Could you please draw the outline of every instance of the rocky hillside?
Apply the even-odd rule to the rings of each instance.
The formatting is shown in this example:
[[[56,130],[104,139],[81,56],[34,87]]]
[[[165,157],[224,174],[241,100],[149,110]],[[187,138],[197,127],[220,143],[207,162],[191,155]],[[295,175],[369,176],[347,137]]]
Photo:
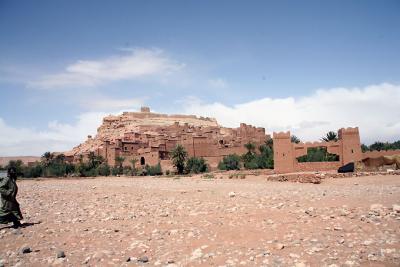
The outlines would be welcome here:
[[[116,116],[112,115],[105,117],[101,126],[97,130],[97,135],[93,137],[89,136],[85,142],[72,149],[72,150],[64,153],[68,156],[70,156],[87,152],[94,151],[103,144],[104,141],[113,141],[124,136],[124,133],[132,132],[147,133],[153,135],[157,135],[160,127],[170,126],[177,122],[182,125],[186,123],[192,126],[210,127],[208,126],[220,127],[214,118],[197,117],[193,115],[171,115],[155,113],[151,113],[149,109],[143,109],[143,107],[141,112],[125,112],[121,115]]]

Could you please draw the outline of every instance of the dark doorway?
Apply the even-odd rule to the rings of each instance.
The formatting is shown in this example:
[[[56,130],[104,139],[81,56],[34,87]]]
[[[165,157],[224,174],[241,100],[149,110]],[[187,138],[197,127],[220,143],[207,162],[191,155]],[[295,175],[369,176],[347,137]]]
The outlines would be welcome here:
[[[141,157],[140,162],[141,165],[145,165],[145,158],[143,157]]]

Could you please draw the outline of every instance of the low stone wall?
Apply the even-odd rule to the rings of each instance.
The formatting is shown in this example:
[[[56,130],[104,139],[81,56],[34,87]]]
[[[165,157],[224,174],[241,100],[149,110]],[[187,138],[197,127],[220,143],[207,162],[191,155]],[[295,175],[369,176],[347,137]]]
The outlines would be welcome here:
[[[340,166],[341,168],[341,163],[338,161],[334,161],[336,162],[307,162],[295,163],[295,171],[298,172],[316,171],[320,171],[337,170]]]
[[[400,149],[396,149],[398,150],[391,150],[371,151],[363,152],[362,155],[362,159],[371,158],[377,158],[383,156],[389,156],[396,155],[400,155]]]

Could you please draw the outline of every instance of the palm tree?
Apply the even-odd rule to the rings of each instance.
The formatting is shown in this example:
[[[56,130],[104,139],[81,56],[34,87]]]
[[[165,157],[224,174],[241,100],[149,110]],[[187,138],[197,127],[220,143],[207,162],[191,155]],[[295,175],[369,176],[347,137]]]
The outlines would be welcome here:
[[[42,156],[41,158],[43,163],[44,163],[45,166],[49,166],[54,157],[52,153],[50,152],[45,152]]]
[[[246,153],[250,154],[254,154],[255,152],[255,148],[256,148],[254,143],[248,142],[250,143],[247,143],[243,146],[249,151]]]
[[[136,164],[138,161],[138,159],[134,158],[133,157],[130,161],[130,162],[132,166],[132,167],[133,172],[136,168]]]
[[[174,165],[177,169],[179,174],[182,174],[184,170],[185,166],[185,162],[188,155],[187,151],[185,149],[182,145],[178,144],[171,152],[171,157]]]
[[[116,165],[121,169],[124,167],[122,166],[124,161],[125,161],[125,157],[119,156],[118,155],[115,159]]]
[[[322,137],[321,140],[326,142],[335,141],[335,142],[338,141],[338,136],[336,132],[330,131],[325,135],[327,136]]]
[[[96,157],[94,152],[92,151],[90,152],[89,153],[88,157],[89,161],[89,165],[92,167],[90,168],[95,168],[96,166]]]
[[[296,143],[296,144],[300,143],[300,140],[297,136],[293,135],[291,137],[291,141],[292,143]]]
[[[65,163],[65,155],[61,153],[62,154],[59,154],[56,156],[54,161],[58,163],[63,164]]]
[[[266,146],[270,147],[271,149],[273,146],[273,139],[272,138],[268,138],[265,142]]]

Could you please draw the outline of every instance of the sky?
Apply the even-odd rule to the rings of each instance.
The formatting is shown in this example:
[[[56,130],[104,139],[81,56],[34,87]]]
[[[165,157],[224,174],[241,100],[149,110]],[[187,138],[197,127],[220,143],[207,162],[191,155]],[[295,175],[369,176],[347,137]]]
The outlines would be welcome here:
[[[66,151],[84,141],[89,134],[94,135],[104,115],[140,110],[140,106],[149,106],[154,112],[192,114],[215,117],[222,126],[237,127],[242,122],[265,128],[270,135],[274,131],[290,131],[304,141],[317,140],[329,130],[359,126],[362,143],[370,144],[375,141],[394,141],[400,138],[400,1],[355,1],[107,1],[38,1],[0,0],[0,156],[40,155],[47,151]]]

